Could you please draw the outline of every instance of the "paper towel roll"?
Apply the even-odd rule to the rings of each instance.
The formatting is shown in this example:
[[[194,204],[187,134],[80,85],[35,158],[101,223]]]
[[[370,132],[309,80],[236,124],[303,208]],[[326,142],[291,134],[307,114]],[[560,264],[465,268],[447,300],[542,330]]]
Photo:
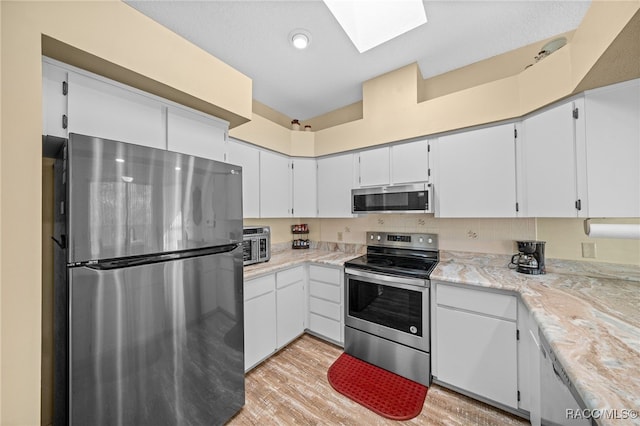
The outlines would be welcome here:
[[[640,239],[640,224],[593,224],[588,221],[585,221],[585,234],[592,238],[603,238],[626,239]]]

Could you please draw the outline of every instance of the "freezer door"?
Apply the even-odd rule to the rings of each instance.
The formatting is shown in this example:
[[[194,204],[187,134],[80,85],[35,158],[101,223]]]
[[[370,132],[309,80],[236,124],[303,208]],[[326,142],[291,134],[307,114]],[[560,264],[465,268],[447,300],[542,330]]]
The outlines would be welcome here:
[[[98,270],[85,267],[70,268],[69,409],[69,425],[202,425],[222,424],[244,405],[243,312],[242,279],[242,251],[240,247],[232,252],[112,270]]]
[[[187,155],[120,142],[72,134],[67,145],[67,165],[69,211],[67,220],[69,239],[68,262],[73,263],[92,260],[144,255],[219,245],[242,240],[241,167]]]

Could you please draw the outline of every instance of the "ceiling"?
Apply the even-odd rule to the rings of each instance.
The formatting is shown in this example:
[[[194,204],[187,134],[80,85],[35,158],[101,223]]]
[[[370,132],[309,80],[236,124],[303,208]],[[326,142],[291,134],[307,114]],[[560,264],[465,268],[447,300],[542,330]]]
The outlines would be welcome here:
[[[206,1],[176,0],[124,0],[131,6],[253,79],[253,99],[289,117],[305,120],[362,100],[362,82],[417,61],[424,79],[432,77],[577,28],[591,2],[578,0],[512,1],[455,0],[443,1],[424,1],[427,23],[364,53],[359,53],[323,2],[319,0],[287,1],[210,0]],[[304,52],[293,48],[288,41],[290,32],[298,27],[311,32],[311,44]]]

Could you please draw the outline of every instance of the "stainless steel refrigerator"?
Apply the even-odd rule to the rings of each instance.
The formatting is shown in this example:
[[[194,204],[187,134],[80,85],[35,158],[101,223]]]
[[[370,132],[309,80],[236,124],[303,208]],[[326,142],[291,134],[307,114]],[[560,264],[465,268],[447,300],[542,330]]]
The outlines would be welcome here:
[[[243,305],[241,167],[181,154],[114,141],[71,134],[56,165],[56,240],[55,329],[55,425],[204,425],[223,424],[244,405]]]

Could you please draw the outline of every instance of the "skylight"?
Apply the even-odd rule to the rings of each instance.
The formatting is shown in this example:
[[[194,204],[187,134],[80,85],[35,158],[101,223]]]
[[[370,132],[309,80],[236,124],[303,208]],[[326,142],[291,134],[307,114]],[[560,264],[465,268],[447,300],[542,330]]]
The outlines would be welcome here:
[[[422,0],[324,0],[324,2],[342,27],[360,53],[362,53],[401,35],[427,22],[426,14]]]

